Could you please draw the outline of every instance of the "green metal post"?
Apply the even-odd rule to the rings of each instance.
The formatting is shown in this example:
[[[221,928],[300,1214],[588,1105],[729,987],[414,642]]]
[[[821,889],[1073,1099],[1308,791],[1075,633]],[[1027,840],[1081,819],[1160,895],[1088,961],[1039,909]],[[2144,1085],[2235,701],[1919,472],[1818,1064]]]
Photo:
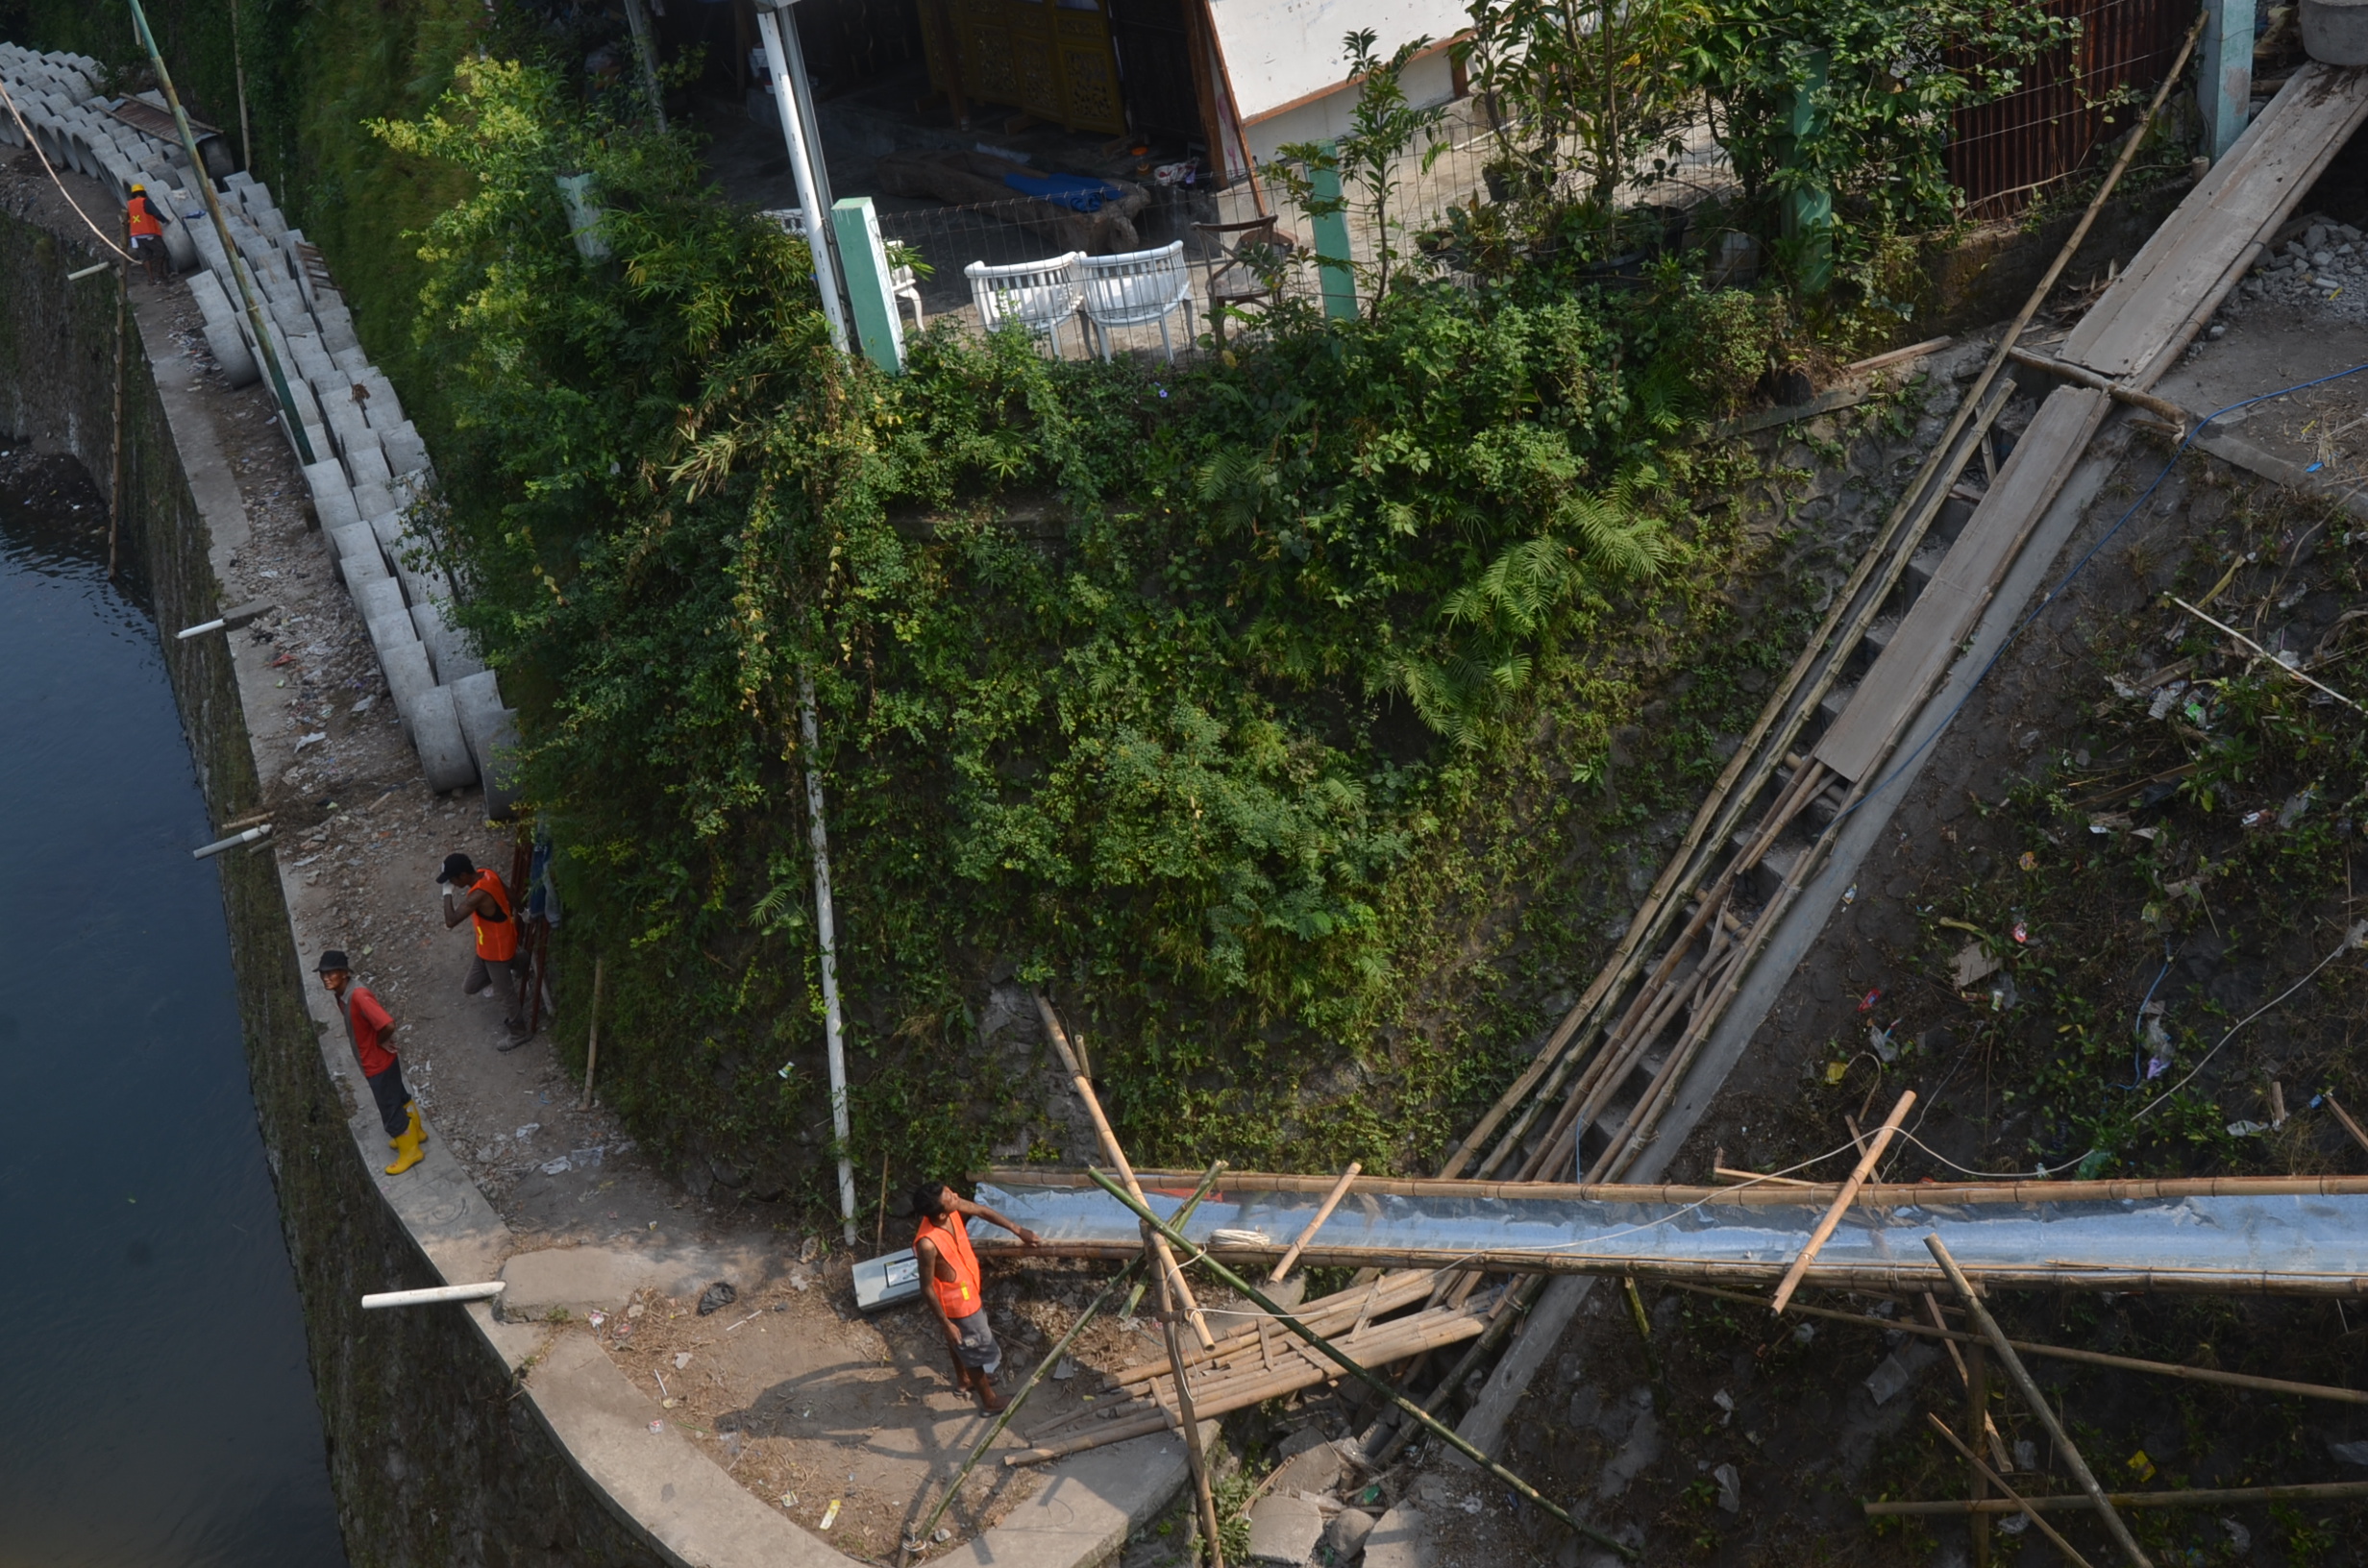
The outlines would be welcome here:
[[[876,365],[892,376],[905,368],[900,319],[896,306],[895,287],[872,198],[852,197],[835,201],[829,212],[860,346]]]
[[[1799,282],[1805,294],[1822,294],[1831,286],[1833,263],[1832,243],[1833,206],[1831,193],[1821,185],[1798,185],[1787,192],[1783,216],[1785,235],[1799,245]],[[1810,56],[1810,72],[1795,93],[1790,125],[1791,148],[1785,161],[1798,168],[1802,160],[1801,144],[1822,130],[1824,118],[1816,100],[1828,83],[1829,55],[1820,49]]]
[[[294,401],[241,256],[230,234],[212,181],[208,175],[191,128],[139,0],[128,0],[131,13],[176,122],[195,183],[203,197],[243,301],[260,356],[267,371],[302,465],[309,467],[317,460],[305,429],[302,413]]]
[[[1358,314],[1348,224],[1335,143],[1324,143],[1325,159],[1310,167],[1312,190],[1320,210],[1310,215],[1321,282],[1321,291],[1326,316],[1335,319],[1354,319]]]
[[[2205,120],[2205,151],[2214,162],[2225,156],[2247,126],[2250,108],[2256,12],[2255,0],[2208,0],[2208,17],[2197,94]]]

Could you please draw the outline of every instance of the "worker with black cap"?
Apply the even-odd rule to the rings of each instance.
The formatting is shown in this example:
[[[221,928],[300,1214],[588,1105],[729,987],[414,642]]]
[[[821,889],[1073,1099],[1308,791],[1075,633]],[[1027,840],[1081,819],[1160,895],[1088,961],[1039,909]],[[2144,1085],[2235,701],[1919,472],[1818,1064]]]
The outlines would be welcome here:
[[[161,284],[169,279],[169,261],[163,236],[163,226],[170,216],[152,206],[143,184],[131,184],[126,209],[128,232],[134,256],[141,259],[151,282]]]
[[[404,1083],[399,1058],[391,1047],[392,1018],[371,991],[353,979],[348,954],[333,947],[321,953],[316,968],[326,989],[335,996],[358,1062],[377,1106],[391,1147],[397,1151],[396,1161],[384,1168],[388,1175],[398,1175],[422,1162],[425,1133],[417,1108]]]
[[[464,852],[449,853],[436,879],[445,924],[449,930],[467,919],[474,921],[475,952],[463,985],[464,994],[476,995],[500,980],[506,1012],[504,1022],[509,1038],[498,1048],[506,1051],[525,1043],[530,1035],[524,1013],[529,958],[519,938],[510,896],[500,875],[488,868],[481,870]]]

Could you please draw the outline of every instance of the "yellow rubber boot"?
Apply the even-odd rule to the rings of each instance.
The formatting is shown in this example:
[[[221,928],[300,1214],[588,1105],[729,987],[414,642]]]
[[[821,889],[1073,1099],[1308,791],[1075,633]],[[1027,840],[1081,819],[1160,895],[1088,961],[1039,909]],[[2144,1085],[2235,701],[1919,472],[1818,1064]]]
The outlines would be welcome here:
[[[415,1101],[407,1101],[406,1108],[408,1115],[408,1123],[406,1133],[386,1139],[389,1149],[400,1148],[403,1136],[415,1137],[424,1144],[426,1138]]]
[[[424,1134],[416,1130],[417,1125],[415,1121],[396,1141],[397,1159],[385,1168],[385,1174],[394,1175],[403,1173],[425,1159],[421,1145]]]

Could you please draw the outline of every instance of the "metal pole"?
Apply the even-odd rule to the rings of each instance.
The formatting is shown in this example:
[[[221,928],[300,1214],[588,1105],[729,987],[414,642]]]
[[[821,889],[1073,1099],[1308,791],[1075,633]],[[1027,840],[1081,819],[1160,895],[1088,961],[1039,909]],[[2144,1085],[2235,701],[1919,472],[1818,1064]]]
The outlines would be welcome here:
[[[849,352],[849,332],[839,295],[835,265],[829,250],[826,208],[821,205],[798,100],[792,85],[777,12],[759,8],[757,20],[804,218],[804,227],[823,309],[837,349]]]
[[[290,391],[241,256],[232,238],[210,178],[207,174],[195,138],[139,0],[127,0],[136,28],[172,111],[199,191],[202,195],[242,299],[251,327],[302,464],[308,467],[317,461]]]
[[[806,753],[805,776],[818,923],[821,976],[825,1003],[827,1067],[845,1240],[851,1247],[856,1240],[856,1198],[851,1161],[851,1131],[843,1043],[841,1004],[836,975],[834,918],[820,768],[817,711],[811,675],[802,671],[800,678],[802,736]]]
[[[645,91],[657,129],[663,134],[669,129],[662,105],[662,90],[658,77],[655,48],[650,24],[641,0],[624,0],[629,29],[635,42]]]

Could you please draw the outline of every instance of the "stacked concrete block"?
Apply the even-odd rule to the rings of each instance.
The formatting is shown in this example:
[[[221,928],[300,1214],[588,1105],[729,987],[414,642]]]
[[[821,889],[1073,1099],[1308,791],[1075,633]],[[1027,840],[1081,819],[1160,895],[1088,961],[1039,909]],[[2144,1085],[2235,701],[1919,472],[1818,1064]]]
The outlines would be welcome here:
[[[262,352],[236,274],[243,268],[262,317],[261,331],[284,371],[293,410],[280,416],[292,447],[301,429],[313,460],[303,470],[316,515],[378,654],[398,717],[432,789],[446,792],[483,779],[489,815],[506,815],[515,799],[506,760],[516,747],[515,719],[451,616],[456,587],[412,520],[412,507],[433,483],[431,456],[388,380],[370,363],[355,333],[350,310],[319,261],[262,184],[241,170],[215,181],[229,236],[227,249],[196,192],[199,178],[177,139],[155,137],[112,115],[115,101],[95,97],[99,66],[83,57],[42,56],[0,40],[0,72],[44,157],[102,181],[121,198],[136,181],[174,217],[165,239],[175,266],[188,274],[210,350],[232,386],[249,385],[262,376]],[[26,139],[11,118],[0,114],[0,142],[21,147]]]

